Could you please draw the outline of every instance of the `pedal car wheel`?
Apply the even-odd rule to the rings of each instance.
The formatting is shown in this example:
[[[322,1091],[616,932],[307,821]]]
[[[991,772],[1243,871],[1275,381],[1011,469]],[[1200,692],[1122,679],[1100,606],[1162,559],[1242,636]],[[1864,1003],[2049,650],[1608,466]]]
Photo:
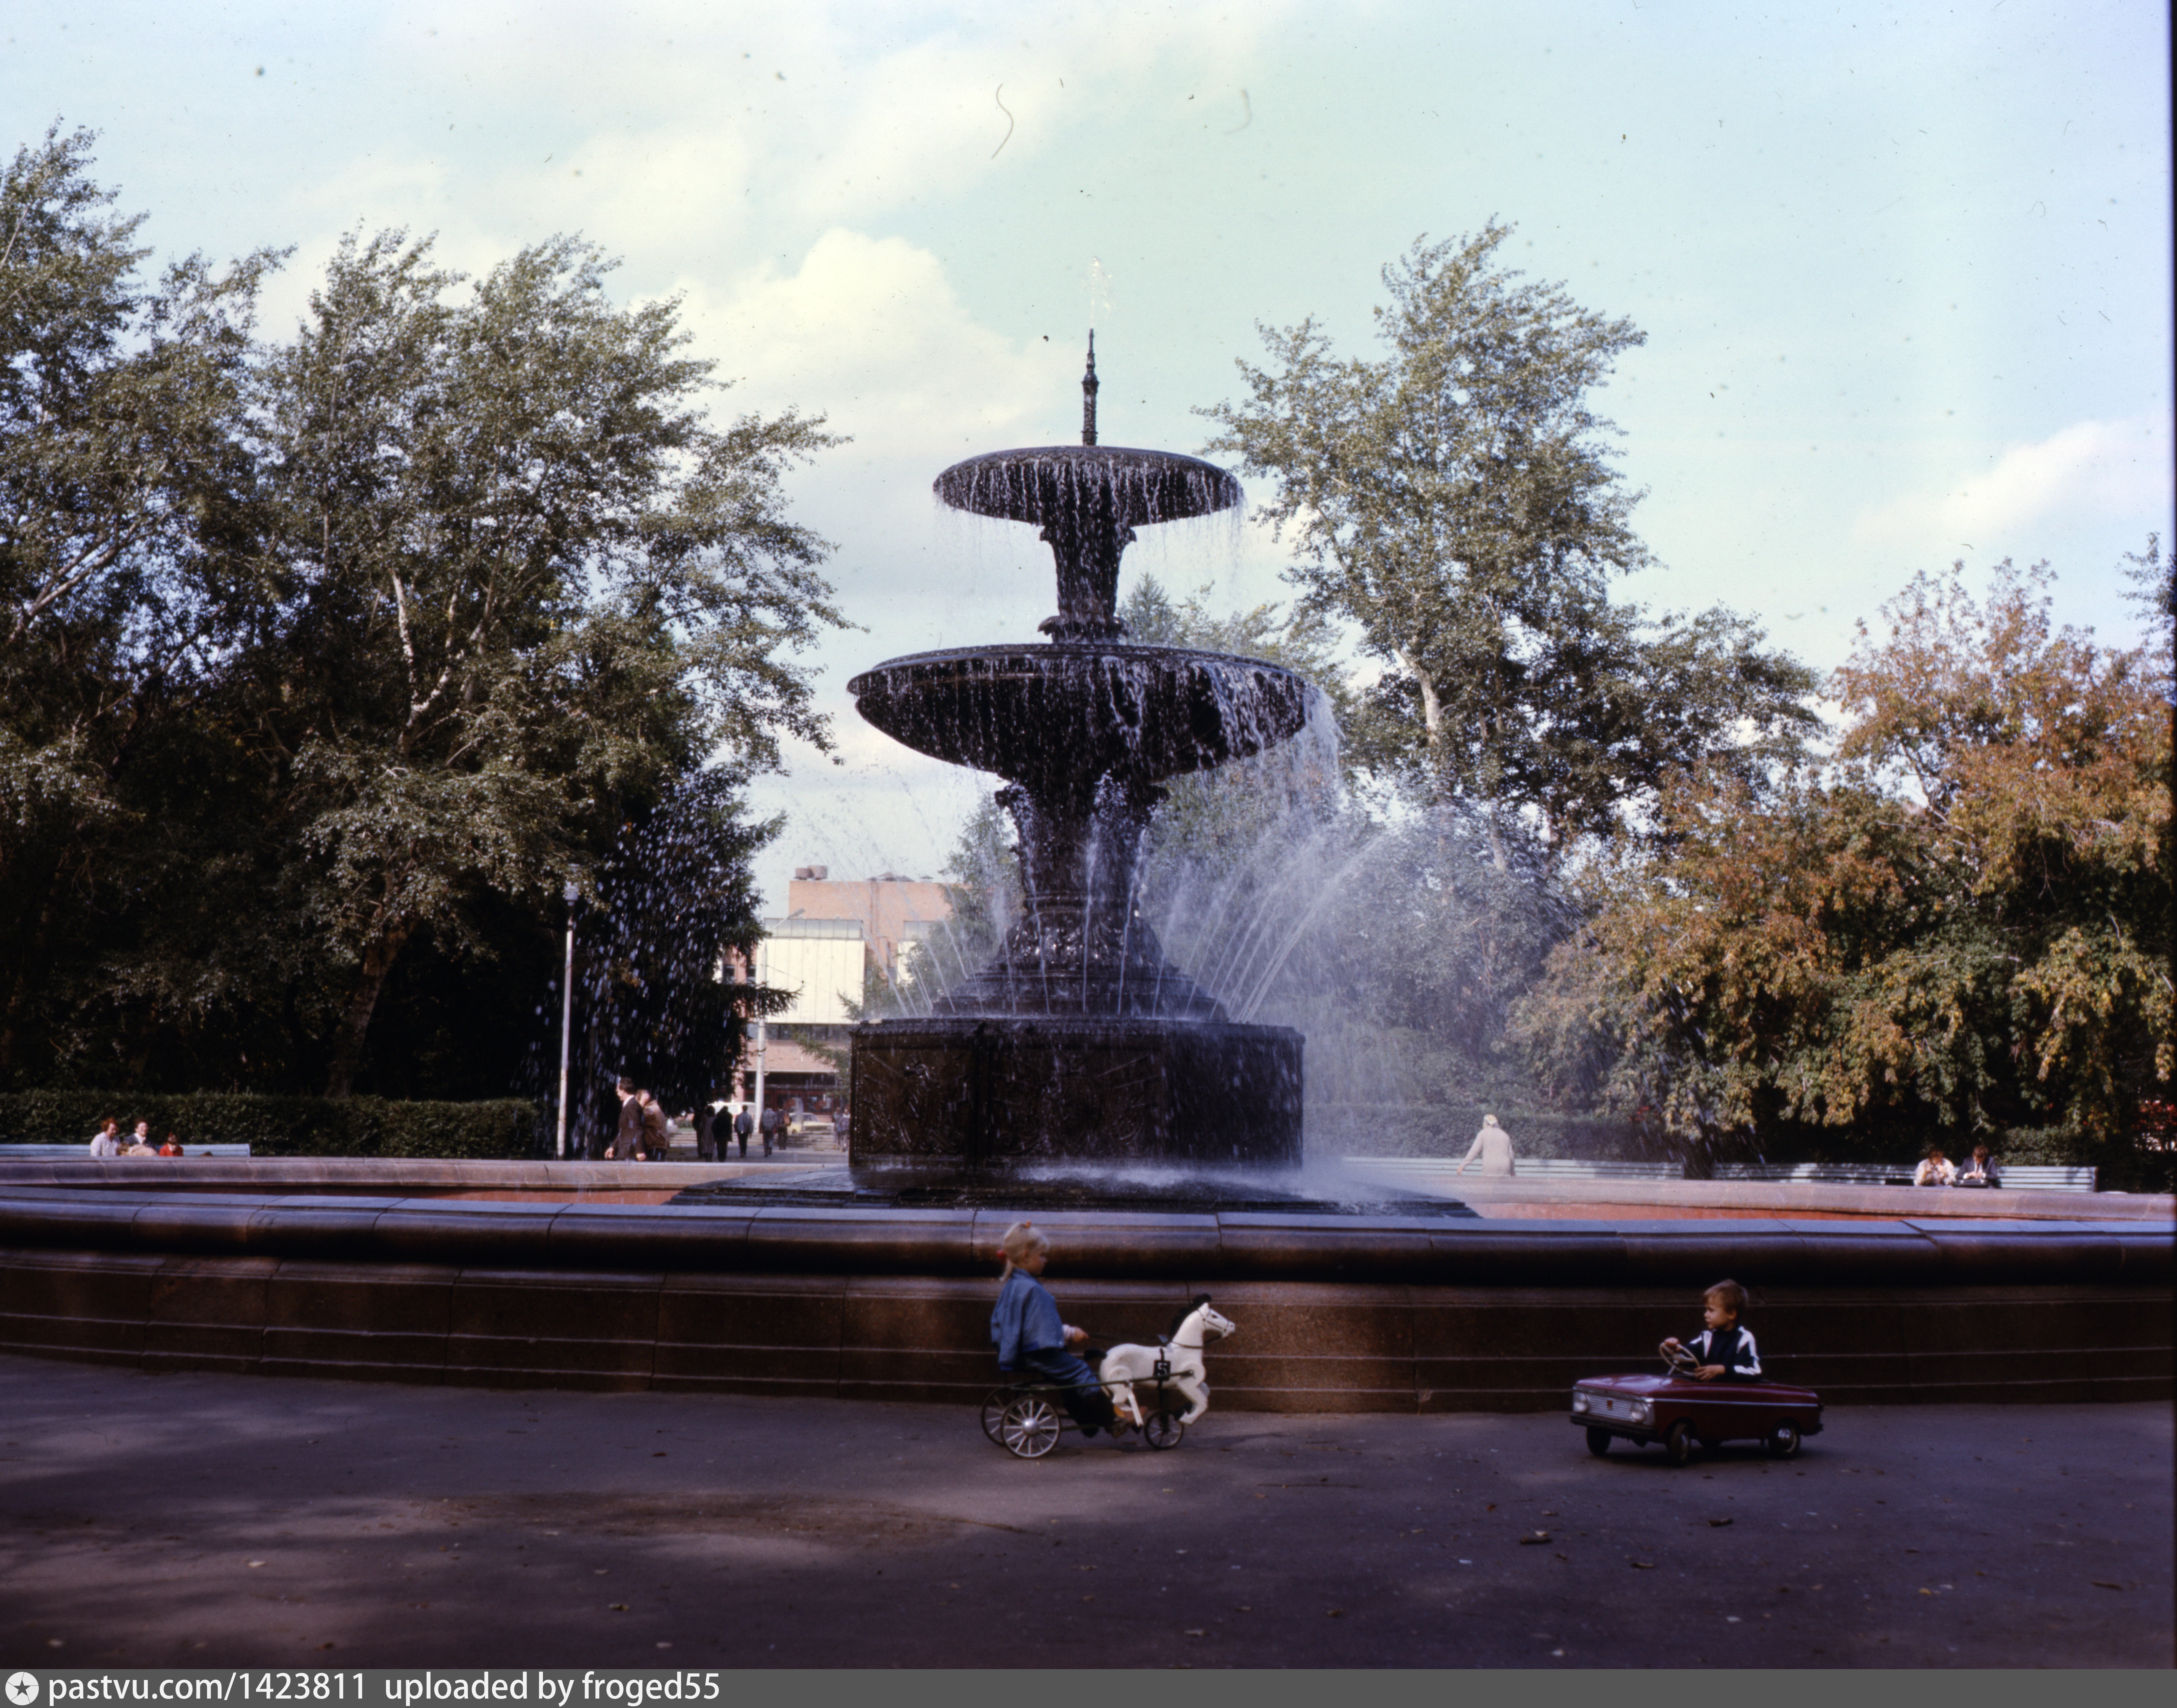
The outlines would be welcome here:
[[[1585,1431],[1586,1445],[1591,1454],[1599,1457],[1606,1455],[1610,1449],[1612,1437],[1607,1430],[1591,1427]]]
[[[1682,1466],[1689,1462],[1694,1454],[1695,1444],[1694,1427],[1690,1420],[1682,1419],[1671,1426],[1662,1441],[1667,1458],[1672,1465]]]
[[[1798,1454],[1802,1443],[1801,1432],[1795,1421],[1786,1419],[1778,1422],[1766,1437],[1765,1445],[1769,1456],[1778,1459],[1787,1459]]]
[[[1145,1441],[1153,1449],[1164,1450],[1177,1446],[1183,1438],[1187,1428],[1184,1421],[1174,1414],[1159,1411],[1145,1416],[1142,1432]]]
[[[1030,1394],[1014,1399],[1004,1410],[1000,1422],[1000,1443],[1013,1456],[1034,1460],[1047,1454],[1058,1442],[1061,1427],[1059,1412],[1048,1400],[1039,1395]]]
[[[1001,1445],[1001,1422],[1006,1408],[1019,1394],[1017,1387],[1007,1385],[992,1389],[984,1400],[980,1416],[981,1427],[987,1438],[995,1444]]]

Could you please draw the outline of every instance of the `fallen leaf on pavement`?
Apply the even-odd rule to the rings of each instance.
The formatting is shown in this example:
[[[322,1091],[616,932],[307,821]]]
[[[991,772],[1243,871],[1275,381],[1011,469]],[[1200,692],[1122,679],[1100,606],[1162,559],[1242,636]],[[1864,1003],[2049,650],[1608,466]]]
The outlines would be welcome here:
[[[1628,1562],[1632,1568],[1638,1569],[1651,1569],[1656,1568],[1656,1562],[1634,1559]]]
[[[1734,1520],[1729,1517],[1722,1518],[1711,1518],[1707,1522],[1710,1527],[1724,1527],[1731,1525]]]
[[[1521,1545],[1532,1545],[1547,1544],[1551,1539],[1550,1533],[1546,1531],[1538,1531],[1518,1538]]]

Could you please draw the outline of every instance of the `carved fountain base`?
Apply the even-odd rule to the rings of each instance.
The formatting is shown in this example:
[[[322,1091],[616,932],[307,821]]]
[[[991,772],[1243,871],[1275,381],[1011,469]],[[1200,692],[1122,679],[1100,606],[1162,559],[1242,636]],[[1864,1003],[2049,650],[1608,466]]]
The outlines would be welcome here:
[[[990,1168],[1090,1160],[1106,1165],[1296,1166],[1301,1162],[1303,1034],[1288,1028],[1213,1021],[1180,1023],[1145,1017],[1012,1016],[891,1020],[863,1024],[853,1031],[854,1114],[848,1143],[854,1170]]]

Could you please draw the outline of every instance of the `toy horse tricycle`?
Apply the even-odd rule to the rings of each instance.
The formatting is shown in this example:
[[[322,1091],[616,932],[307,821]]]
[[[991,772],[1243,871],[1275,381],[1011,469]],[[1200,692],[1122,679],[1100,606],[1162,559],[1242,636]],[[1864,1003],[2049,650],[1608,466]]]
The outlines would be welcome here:
[[[1198,1419],[1209,1407],[1204,1354],[1209,1336],[1224,1337],[1236,1332],[1236,1325],[1210,1307],[1209,1295],[1198,1295],[1155,1347],[1126,1343],[1088,1356],[1118,1413],[1134,1422],[1152,1449],[1166,1450],[1181,1443],[1188,1424]],[[1050,1453],[1065,1429],[1074,1427],[1062,1407],[1066,1389],[1057,1383],[1031,1379],[1002,1384],[989,1392],[982,1406],[981,1421],[985,1436],[1018,1458],[1035,1459]]]

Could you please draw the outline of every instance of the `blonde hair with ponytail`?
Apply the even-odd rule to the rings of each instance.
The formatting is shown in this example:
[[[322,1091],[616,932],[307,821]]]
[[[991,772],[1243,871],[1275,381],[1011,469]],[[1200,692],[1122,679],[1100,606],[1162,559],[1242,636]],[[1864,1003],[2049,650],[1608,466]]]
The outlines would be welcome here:
[[[1024,1220],[1010,1225],[1002,1237],[999,1252],[1006,1264],[1001,1281],[1010,1276],[1018,1263],[1027,1257],[1038,1252],[1047,1252],[1050,1245],[1048,1236],[1029,1222]]]

